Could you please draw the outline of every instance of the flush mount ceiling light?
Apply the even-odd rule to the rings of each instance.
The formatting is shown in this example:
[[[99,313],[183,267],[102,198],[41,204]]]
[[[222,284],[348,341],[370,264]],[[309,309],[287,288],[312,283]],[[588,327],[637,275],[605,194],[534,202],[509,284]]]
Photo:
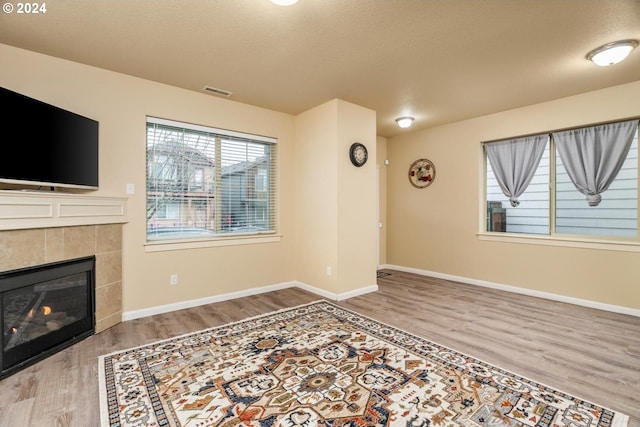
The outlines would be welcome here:
[[[634,48],[638,46],[638,40],[621,40],[604,45],[593,50],[587,54],[586,59],[593,61],[596,65],[603,66],[609,66],[620,62],[626,58]]]
[[[271,2],[277,5],[283,6],[287,6],[295,4],[299,0],[271,0]]]
[[[406,116],[398,118],[395,120],[400,128],[407,128],[411,126],[414,120],[414,117]]]

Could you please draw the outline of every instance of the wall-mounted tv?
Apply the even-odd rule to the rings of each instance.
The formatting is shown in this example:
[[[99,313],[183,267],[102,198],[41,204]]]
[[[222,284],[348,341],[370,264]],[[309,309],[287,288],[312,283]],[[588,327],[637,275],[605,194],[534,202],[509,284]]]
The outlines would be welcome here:
[[[0,115],[0,139],[2,150],[0,157],[0,183],[9,184],[11,188],[24,186],[28,189],[39,189],[54,190],[58,188],[98,189],[98,137],[99,123],[94,120],[0,87],[0,104],[2,108]]]

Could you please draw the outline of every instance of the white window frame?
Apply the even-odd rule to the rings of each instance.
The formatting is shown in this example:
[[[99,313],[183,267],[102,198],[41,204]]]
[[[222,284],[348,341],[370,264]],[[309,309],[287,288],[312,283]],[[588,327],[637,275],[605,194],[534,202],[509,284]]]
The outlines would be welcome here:
[[[555,220],[556,212],[554,200],[555,196],[555,148],[552,138],[549,143],[551,152],[550,165],[552,169],[549,178],[549,193],[550,197],[549,212],[549,234],[533,234],[498,232],[487,231],[487,157],[483,144],[493,142],[489,141],[480,143],[480,150],[483,161],[482,163],[480,184],[481,188],[481,196],[479,214],[479,230],[477,234],[479,240],[486,241],[553,246],[572,247],[630,252],[640,252],[640,155],[638,161],[639,178],[637,202],[638,206],[638,232],[635,238],[613,237],[607,237],[559,234],[555,233]],[[630,118],[605,122],[609,123],[635,119]],[[591,124],[574,128],[595,126]],[[548,132],[552,134],[558,130]],[[537,134],[546,132],[538,132]]]
[[[269,165],[271,178],[267,178],[271,187],[266,190],[271,192],[269,203],[269,207],[272,218],[270,230],[237,233],[233,232],[220,233],[210,237],[202,238],[189,238],[188,236],[163,240],[156,238],[147,239],[145,246],[145,251],[150,252],[170,250],[177,250],[193,248],[251,244],[276,242],[281,240],[281,235],[277,232],[278,202],[277,179],[278,163],[277,138],[246,133],[181,122],[148,116],[145,125],[154,124],[199,132],[204,132],[217,135],[222,139],[226,137],[237,139],[245,139],[251,142],[264,143],[272,146],[271,161]],[[222,155],[218,155],[221,162],[217,165],[221,173]],[[151,166],[148,160],[146,165]],[[149,172],[146,179],[150,178]]]

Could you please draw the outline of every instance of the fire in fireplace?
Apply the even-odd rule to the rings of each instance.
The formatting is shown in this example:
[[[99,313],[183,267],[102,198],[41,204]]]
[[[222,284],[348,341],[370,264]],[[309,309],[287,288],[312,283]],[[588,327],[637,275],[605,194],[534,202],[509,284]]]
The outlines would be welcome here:
[[[95,256],[81,258],[31,267],[0,273],[0,329],[3,333],[0,350],[1,379],[51,355],[95,333]]]

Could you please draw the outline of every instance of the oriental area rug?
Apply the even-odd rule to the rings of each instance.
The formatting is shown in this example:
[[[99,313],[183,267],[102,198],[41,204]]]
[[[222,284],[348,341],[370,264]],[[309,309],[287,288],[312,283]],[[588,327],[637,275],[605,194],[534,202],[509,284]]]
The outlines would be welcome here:
[[[103,427],[158,426],[198,427],[213,426],[229,427],[394,426],[542,426],[549,427],[626,426],[627,416],[541,384],[326,301],[311,303],[99,357],[101,421]]]

